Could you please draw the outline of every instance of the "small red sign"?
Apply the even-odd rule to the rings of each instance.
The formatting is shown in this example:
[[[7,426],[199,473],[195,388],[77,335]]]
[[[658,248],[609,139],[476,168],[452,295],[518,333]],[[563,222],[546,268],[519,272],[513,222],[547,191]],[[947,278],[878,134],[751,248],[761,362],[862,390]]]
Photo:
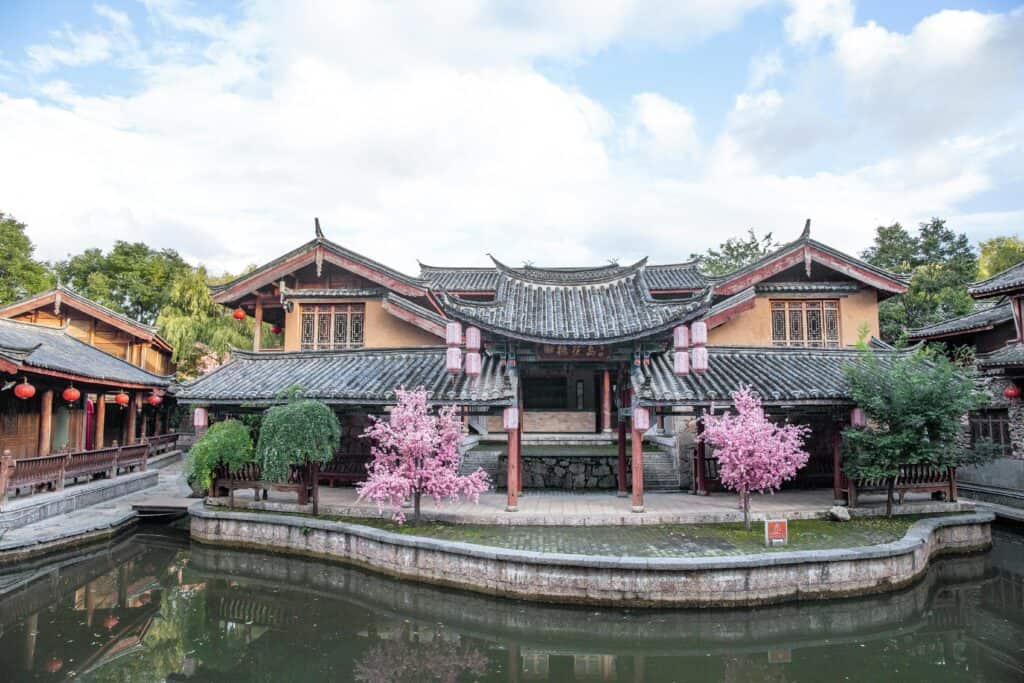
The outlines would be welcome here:
[[[788,541],[788,520],[769,520],[765,519],[765,541],[767,546],[786,545]]]

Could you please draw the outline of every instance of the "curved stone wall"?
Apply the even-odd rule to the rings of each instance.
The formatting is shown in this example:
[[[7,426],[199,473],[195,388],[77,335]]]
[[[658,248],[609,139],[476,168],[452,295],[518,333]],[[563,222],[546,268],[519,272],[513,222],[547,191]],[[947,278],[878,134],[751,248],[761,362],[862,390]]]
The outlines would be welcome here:
[[[879,593],[906,586],[923,575],[932,556],[944,553],[965,553],[987,549],[991,544],[992,513],[975,513],[918,521],[900,541],[861,548],[814,551],[786,551],[731,557],[673,558],[607,557],[528,552],[403,535],[346,523],[281,515],[212,510],[199,503],[190,508],[192,538],[199,542],[283,552],[337,560],[365,567],[397,577],[491,594],[545,602],[601,604],[624,606],[741,606]]]

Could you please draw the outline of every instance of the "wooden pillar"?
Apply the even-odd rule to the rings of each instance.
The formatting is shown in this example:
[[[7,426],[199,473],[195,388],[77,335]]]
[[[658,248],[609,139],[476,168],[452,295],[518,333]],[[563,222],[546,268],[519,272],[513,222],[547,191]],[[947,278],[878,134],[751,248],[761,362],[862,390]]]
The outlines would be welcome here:
[[[46,389],[41,396],[40,420],[39,429],[39,437],[37,453],[39,457],[50,455],[51,451],[52,427],[53,403],[53,398],[54,394],[52,389]]]
[[[154,435],[158,435],[162,434],[162,411],[159,406],[155,409],[154,424]]]
[[[508,683],[519,683],[521,679],[522,667],[522,658],[519,645],[517,643],[509,642],[507,651],[508,655],[507,667],[508,669]]]
[[[617,469],[618,497],[625,497],[628,495],[626,451],[627,431],[626,421],[620,417],[618,425],[617,443],[618,447],[618,465]]]
[[[136,437],[136,425],[138,405],[138,399],[137,392],[133,391],[129,393],[129,402],[127,408],[128,412],[127,419],[127,433],[123,441],[124,445],[129,445],[135,443]]]
[[[95,419],[94,423],[95,431],[93,445],[95,449],[100,449],[104,447],[104,435],[105,425],[106,405],[104,393],[98,393],[95,408]]]
[[[257,292],[254,314],[255,325],[253,339],[253,351],[259,352],[261,349],[262,325],[263,319],[262,299]]]
[[[33,671],[35,664],[36,645],[38,633],[38,611],[27,618],[25,622],[25,640],[23,656],[23,667],[25,671]]]
[[[646,661],[644,655],[634,655],[633,678],[634,683],[642,683],[646,678]]]
[[[91,581],[86,584],[85,589],[86,622],[87,627],[93,625],[94,616],[96,605],[96,594],[94,588],[94,582]]]
[[[703,414],[703,409],[697,409],[696,433],[697,437],[694,470],[694,492],[698,495],[707,495],[708,491],[707,486],[705,468],[706,444],[703,438],[704,429]]]
[[[516,431],[517,451],[518,456],[517,459],[518,474],[517,475],[518,495],[523,496],[523,467],[522,446],[523,424],[522,416],[523,414],[522,409],[520,409],[520,417],[519,426]]]
[[[121,565],[118,570],[117,588],[118,594],[118,607],[123,609],[127,607],[128,597],[128,565]]]
[[[508,444],[507,477],[507,500],[506,511],[513,512],[518,510],[518,497],[521,485],[519,480],[521,471],[519,466],[520,456],[519,449],[518,428],[507,430]]]
[[[665,416],[663,413],[659,413],[656,418],[657,422],[657,434],[665,434]]]
[[[836,421],[833,424],[833,467],[834,505],[840,505],[847,503],[842,470],[842,433],[843,423]]]
[[[611,425],[612,406],[610,370],[606,369],[602,371],[602,385],[601,398],[602,404],[601,408],[602,422],[602,431],[609,434],[612,430]]]
[[[10,449],[5,449],[0,457],[0,505],[3,504],[6,498],[9,483],[14,474],[15,464],[15,459],[11,454]]]
[[[632,432],[632,511],[639,513],[644,512],[643,455],[642,449],[643,441],[643,432],[633,429]]]

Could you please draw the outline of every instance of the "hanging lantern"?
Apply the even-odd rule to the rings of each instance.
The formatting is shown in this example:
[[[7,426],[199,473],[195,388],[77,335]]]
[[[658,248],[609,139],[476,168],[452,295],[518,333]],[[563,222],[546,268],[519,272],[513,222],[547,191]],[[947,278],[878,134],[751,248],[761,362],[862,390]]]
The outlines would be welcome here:
[[[690,341],[695,346],[702,346],[706,345],[708,336],[708,331],[706,322],[702,321],[696,321],[690,327]]]
[[[684,349],[677,349],[674,354],[674,373],[678,376],[685,376],[689,374],[690,370],[690,360],[689,353]]]
[[[680,325],[674,328],[673,333],[674,349],[679,350],[684,350],[688,349],[690,341],[689,328],[685,325]]]
[[[124,407],[128,405],[130,401],[128,394],[121,390],[114,398],[117,405]]]
[[[481,348],[481,333],[479,328],[470,326],[465,329],[465,344],[467,351],[479,351]]]
[[[446,368],[449,373],[458,374],[462,369],[462,352],[460,348],[456,347],[451,347],[447,349],[446,358]]]
[[[708,368],[708,351],[706,347],[702,346],[696,346],[690,350],[691,360],[691,366],[693,371],[700,373],[706,372]]]
[[[78,389],[72,386],[68,386],[62,393],[62,397],[65,402],[70,403],[74,403],[80,399],[81,393]]]
[[[851,410],[850,421],[851,426],[858,428],[866,426],[867,420],[865,411],[862,408],[856,407]]]
[[[637,406],[632,410],[633,428],[634,430],[640,432],[645,432],[649,430],[651,426],[650,411],[646,408]]]
[[[462,328],[461,323],[454,321],[446,323],[446,344],[451,347],[456,347],[462,345]]]
[[[63,667],[63,661],[60,657],[53,656],[46,662],[45,667],[45,671],[48,673],[56,673],[60,671]]]
[[[199,430],[205,429],[208,425],[208,409],[200,407],[194,409],[193,416],[193,426]]]
[[[108,615],[104,620],[103,624],[109,631],[117,626],[119,622],[119,618],[114,615]]]
[[[271,332],[276,335],[280,335],[282,331],[283,328],[279,325],[278,324],[274,324],[271,328]]]
[[[36,388],[31,384],[29,384],[27,378],[23,378],[23,383],[19,384],[14,387],[14,393],[17,398],[24,400],[32,398],[36,392]]]
[[[162,397],[154,393],[147,397],[146,401],[150,406],[155,407],[159,406],[162,402]]]
[[[235,319],[240,321],[245,319],[247,316],[246,312],[240,307],[234,310],[232,314]]]
[[[503,412],[503,427],[505,431],[517,430],[519,426],[519,409],[515,407],[506,407]]]
[[[467,376],[476,377],[481,374],[482,362],[481,354],[477,351],[470,351],[466,354],[465,363],[465,369]]]
[[[1021,398],[1021,392],[1020,388],[1015,385],[1008,385],[1003,391],[1003,395],[1006,399],[1011,400],[1015,400]]]

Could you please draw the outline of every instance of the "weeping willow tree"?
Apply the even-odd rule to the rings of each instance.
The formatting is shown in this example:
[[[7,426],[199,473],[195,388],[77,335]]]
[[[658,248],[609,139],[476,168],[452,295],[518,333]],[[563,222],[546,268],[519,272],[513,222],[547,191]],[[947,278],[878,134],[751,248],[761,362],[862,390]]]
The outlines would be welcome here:
[[[211,281],[203,265],[183,273],[173,282],[168,303],[160,312],[157,321],[159,332],[174,348],[172,359],[177,364],[179,377],[189,378],[201,373],[208,366],[222,363],[231,347],[244,348],[251,347],[255,322],[250,318],[240,321],[234,319],[228,309],[213,301],[209,288]]]

